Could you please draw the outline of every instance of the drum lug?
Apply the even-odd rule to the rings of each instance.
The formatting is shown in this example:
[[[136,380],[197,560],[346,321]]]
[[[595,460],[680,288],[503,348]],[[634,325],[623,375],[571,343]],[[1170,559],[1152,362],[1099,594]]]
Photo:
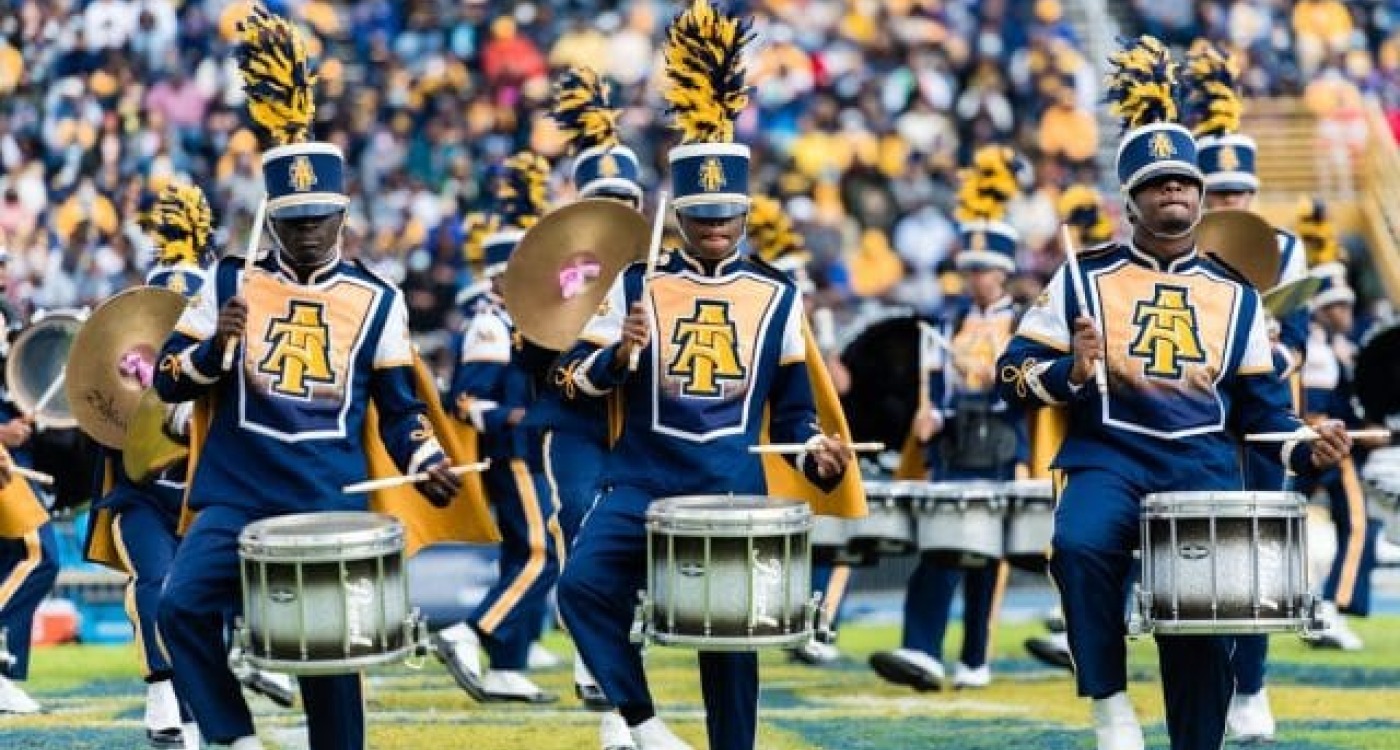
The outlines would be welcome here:
[[[12,653],[8,650],[7,643],[7,638],[8,632],[6,628],[0,628],[0,670],[6,669],[13,665],[16,660]]]
[[[821,643],[829,645],[835,643],[835,633],[830,621],[821,605],[822,601],[822,592],[814,592],[811,599],[806,606],[806,612],[808,629],[813,633],[813,639]]]
[[[247,650],[250,645],[250,632],[242,616],[235,617],[231,641],[232,645],[227,658],[230,669],[240,680],[254,668],[247,655]]]
[[[405,618],[402,624],[404,635],[404,642],[410,646],[404,660],[404,665],[408,668],[414,670],[421,670],[431,649],[427,620],[422,616],[419,608],[415,607]]]
[[[1314,636],[1325,629],[1325,624],[1318,613],[1319,607],[1319,598],[1310,592],[1303,595],[1301,604],[1302,624],[1300,634],[1304,637]]]
[[[647,641],[650,634],[646,626],[650,622],[651,608],[651,601],[647,593],[644,591],[639,593],[639,601],[635,610],[634,618],[629,637],[631,643],[638,645],[644,645]]]
[[[1135,584],[1133,596],[1127,623],[1127,633],[1130,638],[1138,638],[1152,634],[1152,627],[1147,615],[1152,609],[1152,593],[1143,589],[1140,584]]]

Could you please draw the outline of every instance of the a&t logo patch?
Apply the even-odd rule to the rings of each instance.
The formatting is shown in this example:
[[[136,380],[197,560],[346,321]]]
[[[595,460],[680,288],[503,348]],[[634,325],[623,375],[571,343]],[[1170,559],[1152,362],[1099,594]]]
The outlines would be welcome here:
[[[682,380],[682,394],[690,396],[715,397],[722,395],[722,381],[741,381],[747,376],[738,347],[736,326],[730,317],[728,301],[696,300],[692,317],[677,319],[672,337],[677,353],[667,372],[671,376]]]
[[[1153,300],[1137,302],[1132,322],[1137,332],[1129,350],[1130,355],[1145,360],[1144,374],[1157,378],[1172,379],[1181,378],[1184,363],[1203,363],[1207,359],[1198,334],[1196,310],[1189,299],[1189,288],[1158,283],[1155,287]]]
[[[311,384],[334,384],[335,379],[329,364],[330,331],[325,321],[323,305],[315,302],[291,301],[286,317],[272,319],[265,334],[265,339],[270,345],[269,353],[258,363],[258,372],[273,375],[272,390],[280,394],[302,398],[309,397]]]

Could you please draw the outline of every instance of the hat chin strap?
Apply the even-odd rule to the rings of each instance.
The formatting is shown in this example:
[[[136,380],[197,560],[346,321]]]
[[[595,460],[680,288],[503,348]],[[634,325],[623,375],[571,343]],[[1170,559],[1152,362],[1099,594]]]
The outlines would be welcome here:
[[[1195,215],[1189,227],[1178,233],[1167,233],[1158,231],[1151,227],[1142,214],[1136,203],[1136,200],[1130,192],[1126,197],[1126,204],[1130,217],[1135,220],[1135,224],[1152,237],[1158,239],[1171,241],[1183,239],[1194,233],[1203,218],[1204,212],[1203,203],[1198,203]]]

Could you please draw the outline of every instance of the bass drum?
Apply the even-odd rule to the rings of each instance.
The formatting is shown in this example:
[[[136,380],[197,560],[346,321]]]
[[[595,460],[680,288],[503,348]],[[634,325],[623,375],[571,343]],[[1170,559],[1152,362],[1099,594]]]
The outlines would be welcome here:
[[[1400,322],[1379,326],[1363,338],[1361,347],[1356,359],[1354,378],[1355,394],[1367,421],[1389,425],[1400,419],[1400,389],[1394,386],[1400,382]]]
[[[841,398],[842,406],[851,428],[853,440],[862,442],[877,441],[897,451],[905,442],[918,406],[919,390],[920,318],[910,309],[898,309],[855,320],[850,334],[840,346],[840,360],[850,374],[850,388]]]

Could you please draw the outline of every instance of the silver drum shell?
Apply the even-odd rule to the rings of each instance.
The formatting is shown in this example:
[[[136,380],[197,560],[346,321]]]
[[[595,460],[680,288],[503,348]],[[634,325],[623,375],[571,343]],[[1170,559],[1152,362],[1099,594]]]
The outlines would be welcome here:
[[[953,563],[966,567],[979,567],[1004,556],[1005,547],[1005,521],[1006,509],[1001,482],[977,480],[926,483],[915,505],[918,545],[921,553],[945,556]]]

